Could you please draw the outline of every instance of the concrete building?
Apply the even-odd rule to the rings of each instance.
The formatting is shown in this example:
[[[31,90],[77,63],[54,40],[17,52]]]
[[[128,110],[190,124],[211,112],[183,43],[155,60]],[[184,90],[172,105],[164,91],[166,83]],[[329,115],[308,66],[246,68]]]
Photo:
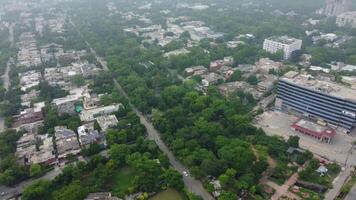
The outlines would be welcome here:
[[[113,113],[119,111],[120,107],[124,106],[121,104],[113,104],[115,105],[105,106],[99,107],[87,110],[83,110],[80,115],[80,117],[81,121],[86,122],[90,122],[96,120],[94,119],[100,116],[107,115],[108,115]]]
[[[99,143],[101,139],[101,137],[98,131],[96,130],[94,130],[94,122],[86,124],[79,126],[77,130],[78,134],[79,141],[81,146],[84,147],[90,145],[90,144]]]
[[[58,159],[62,159],[66,158],[69,154],[76,155],[80,153],[80,147],[76,133],[74,131],[70,130],[65,127],[57,126],[59,127],[55,127],[55,141],[57,149],[57,153]]]
[[[111,193],[109,192],[101,192],[99,193],[92,193],[88,195],[89,196],[84,199],[85,200],[121,200],[121,199],[117,197],[113,197]]]
[[[300,74],[292,71],[286,74],[284,77],[280,78],[278,86],[278,97],[276,100],[276,108],[289,112],[318,121],[325,123],[331,126],[343,128],[347,132],[351,132],[356,124],[356,90],[344,85],[338,84],[322,77],[317,78],[305,73]]]
[[[312,122],[307,120],[301,119],[291,125],[292,130],[308,135],[322,142],[329,143],[330,143],[336,134],[336,132],[335,130]]]
[[[351,6],[351,0],[326,0],[326,6],[324,10],[324,14],[329,17],[333,16],[337,16],[341,14],[350,10]]]
[[[13,117],[13,120],[12,127],[16,128],[22,125],[36,122],[41,121],[43,118],[43,112],[42,110],[45,106],[45,102],[41,102],[39,103],[35,103],[33,107],[32,108],[28,108],[20,112],[20,114]]]
[[[343,13],[337,16],[336,23],[339,27],[342,27],[349,26],[353,28],[356,28],[356,11],[352,12],[349,12]]]
[[[297,50],[300,50],[302,46],[302,40],[286,36],[283,36],[279,37],[272,37],[265,39],[263,45],[263,49],[271,53],[276,53],[279,51],[283,51],[284,57],[284,59],[289,59],[292,53]]]
[[[106,131],[109,127],[110,128],[117,126],[118,122],[118,120],[115,115],[108,115],[106,116],[101,116],[96,118],[97,121],[102,130],[102,131]]]
[[[19,158],[20,162],[26,165],[39,164],[52,165],[56,163],[56,161],[52,139],[52,137],[48,137],[48,135],[38,136],[32,133],[25,133],[17,142],[16,156]],[[38,146],[38,149],[35,145],[41,143],[42,143],[42,144]]]

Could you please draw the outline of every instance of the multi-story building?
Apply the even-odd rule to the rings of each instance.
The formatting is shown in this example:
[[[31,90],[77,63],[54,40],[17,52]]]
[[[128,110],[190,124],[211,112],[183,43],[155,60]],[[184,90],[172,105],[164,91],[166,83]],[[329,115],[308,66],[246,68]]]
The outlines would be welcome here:
[[[263,49],[271,53],[276,53],[279,51],[283,51],[284,57],[284,59],[288,59],[290,58],[292,53],[297,50],[300,50],[302,46],[302,40],[297,39],[286,36],[283,36],[279,37],[272,37],[265,39],[263,45]]]
[[[336,23],[339,27],[349,26],[353,28],[356,28],[356,11],[352,12],[347,12],[337,16]]]
[[[344,86],[323,78],[318,79],[308,74],[300,74],[296,72],[289,72],[279,80],[278,91],[278,96],[276,100],[276,108],[284,111],[293,113],[311,119],[320,123],[327,124],[335,128],[339,127],[342,128],[348,132],[352,131],[356,124],[356,91],[350,87]]]
[[[345,12],[349,11],[351,2],[350,0],[326,0],[326,6],[324,12],[325,15],[329,17],[333,16],[337,16]]]

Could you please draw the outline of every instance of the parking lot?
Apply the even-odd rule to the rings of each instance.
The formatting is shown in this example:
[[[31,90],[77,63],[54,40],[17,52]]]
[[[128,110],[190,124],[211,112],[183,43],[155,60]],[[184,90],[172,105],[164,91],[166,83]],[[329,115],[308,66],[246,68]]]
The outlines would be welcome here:
[[[354,134],[348,135],[338,130],[336,135],[330,144],[323,143],[313,138],[294,131],[290,127],[294,122],[299,119],[295,116],[291,115],[277,111],[269,111],[264,113],[256,118],[256,126],[263,128],[267,135],[276,135],[281,136],[286,139],[293,135],[298,135],[300,138],[300,147],[309,150],[315,154],[326,158],[331,161],[336,161],[342,164],[352,165],[356,165],[356,156],[354,155],[355,151],[352,144],[356,139],[356,135]]]

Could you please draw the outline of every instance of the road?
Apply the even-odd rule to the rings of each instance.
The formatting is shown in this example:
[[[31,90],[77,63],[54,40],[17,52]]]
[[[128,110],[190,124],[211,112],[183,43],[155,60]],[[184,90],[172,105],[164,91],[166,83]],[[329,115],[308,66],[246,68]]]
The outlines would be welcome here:
[[[205,200],[211,200],[215,199],[207,192],[200,181],[193,178],[190,174],[187,168],[180,163],[166,145],[161,138],[159,133],[147,119],[130,101],[129,97],[122,87],[115,78],[113,80],[115,85],[119,91],[125,98],[129,100],[129,106],[136,114],[140,118],[140,122],[146,127],[149,139],[154,140],[157,145],[164,154],[166,154],[169,159],[170,163],[179,173],[183,175],[183,180],[187,189],[191,192],[201,197]],[[96,52],[91,46],[89,42],[85,41],[86,44],[89,48],[91,53],[95,56],[97,60],[102,66],[105,71],[110,71],[105,60],[99,56]],[[76,29],[79,35],[80,35],[84,38],[81,32],[76,26],[70,18],[68,23],[71,23]],[[184,176],[182,172],[187,172],[189,176]]]
[[[23,190],[25,188],[30,185],[35,181],[40,180],[46,180],[50,181],[52,180],[62,172],[63,168],[60,168],[56,167],[55,169],[49,172],[45,175],[37,179],[29,179],[20,183],[17,185],[13,187],[10,187],[0,186],[0,193],[4,192],[7,194],[5,195],[0,197],[1,200],[6,199],[8,199],[16,195],[16,194],[20,194]]]
[[[9,77],[10,67],[13,61],[13,58],[9,58],[11,59],[7,62],[7,65],[5,71],[5,72],[1,78],[2,78],[3,83],[3,87],[8,91],[10,87],[11,82]],[[11,47],[14,47],[14,28],[15,24],[13,23],[9,25],[9,40],[11,44]],[[5,123],[4,118],[0,116],[0,132],[6,131],[5,130]]]
[[[355,200],[356,198],[356,184],[355,184],[352,189],[346,197],[345,200]]]
[[[183,175],[183,180],[188,190],[193,193],[201,197],[205,200],[212,200],[214,199],[204,188],[201,182],[195,179],[189,175],[184,177],[183,172],[185,171],[189,173],[188,169],[181,164],[175,157],[163,141],[160,136],[160,134],[147,119],[133,104],[129,103],[131,108],[136,114],[140,118],[140,122],[146,127],[149,139],[154,140],[157,145],[160,149],[160,150],[166,154],[170,161],[170,163],[179,173]],[[91,52],[95,55],[98,61],[103,67],[104,70],[109,71],[106,61],[97,55],[94,49],[91,48],[89,43],[86,44],[90,47]],[[117,81],[116,79],[113,79],[115,85],[123,96],[129,100],[129,97],[122,87]]]
[[[337,196],[338,195],[341,188],[344,184],[350,175],[353,168],[354,167],[348,166],[346,166],[344,170],[340,172],[340,174],[334,179],[333,184],[333,188],[327,191],[326,195],[325,196],[325,200],[334,200]]]

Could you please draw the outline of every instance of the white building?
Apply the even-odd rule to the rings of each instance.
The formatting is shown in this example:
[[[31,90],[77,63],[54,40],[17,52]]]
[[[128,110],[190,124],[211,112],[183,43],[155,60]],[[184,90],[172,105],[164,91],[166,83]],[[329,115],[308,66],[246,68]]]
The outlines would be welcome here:
[[[263,45],[263,49],[267,51],[267,52],[274,53],[279,52],[277,51],[282,50],[284,54],[284,59],[289,59],[293,51],[300,50],[302,46],[302,40],[297,39],[295,38],[291,38],[287,36],[282,36],[280,37],[272,37],[265,39]]]
[[[352,11],[354,12],[348,12],[338,15],[336,20],[336,24],[340,27],[349,26],[353,28],[356,28],[356,11]]]

